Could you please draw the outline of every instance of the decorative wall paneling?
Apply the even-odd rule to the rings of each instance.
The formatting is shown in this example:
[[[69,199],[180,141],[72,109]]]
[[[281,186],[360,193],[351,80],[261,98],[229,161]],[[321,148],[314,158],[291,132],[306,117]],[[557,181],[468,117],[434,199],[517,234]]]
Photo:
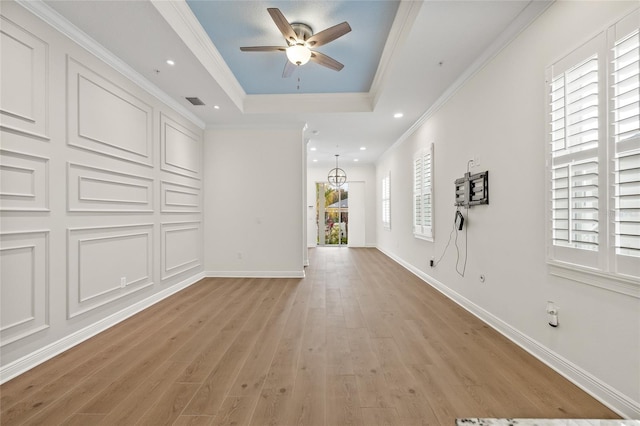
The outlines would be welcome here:
[[[0,346],[4,346],[48,328],[49,322],[49,231],[30,231],[28,232],[13,232],[0,234],[0,296]]]
[[[136,163],[153,166],[152,132],[153,108],[143,101],[87,67],[68,55],[67,60],[68,120],[68,144],[101,154]]]
[[[202,130],[134,82],[139,76],[129,78],[77,44],[49,26],[16,2],[2,1],[0,36],[1,89],[0,94],[0,211],[2,222],[0,238],[0,360],[1,383],[202,278],[203,261],[202,214]]]
[[[49,211],[49,159],[43,157],[5,150],[0,150],[0,211]]]
[[[162,271],[161,276],[162,280],[166,280],[177,275],[197,267],[202,266],[202,254],[201,245],[202,237],[201,222],[177,222],[175,223],[163,223],[161,226],[161,257],[162,255],[161,265]]]
[[[200,180],[202,151],[202,137],[190,130],[164,114],[161,114],[160,120],[161,126],[160,142],[161,146],[161,169],[173,173],[195,179]]]
[[[69,229],[67,262],[68,278],[68,317],[71,318],[126,296],[131,293],[153,285],[153,224],[120,226],[97,228]]]
[[[140,176],[136,176],[116,171],[76,164],[69,162],[67,174],[68,178],[68,210],[72,212],[102,212],[107,213],[124,212],[153,213],[153,179]]]
[[[200,188],[194,186],[186,185],[165,181],[161,181],[161,208],[161,212],[166,213],[201,213],[201,207],[200,202],[201,198],[201,192]]]
[[[47,78],[48,72],[49,45],[37,36],[3,16],[0,19],[0,44],[2,48],[2,52],[0,88],[2,93],[0,104],[0,129],[10,130],[44,139],[49,139],[48,82]]]

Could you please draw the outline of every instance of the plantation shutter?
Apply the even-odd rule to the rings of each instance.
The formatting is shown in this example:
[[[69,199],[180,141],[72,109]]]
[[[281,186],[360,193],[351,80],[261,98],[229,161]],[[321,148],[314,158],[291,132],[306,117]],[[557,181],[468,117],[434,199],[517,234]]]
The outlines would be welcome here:
[[[598,59],[596,54],[553,79],[551,86],[551,113],[552,127],[551,131],[552,183],[552,244],[594,251],[598,251],[598,181],[599,171],[598,158],[599,136],[599,104]]]
[[[423,206],[422,195],[422,184],[423,180],[422,176],[423,170],[423,160],[420,151],[414,158],[414,204],[413,208],[414,214],[414,234],[420,235],[422,232],[423,218],[423,214],[422,210]]]
[[[627,284],[629,279],[635,282],[640,278],[640,10],[637,9],[548,68],[546,73],[548,91],[547,206],[548,258],[554,266],[567,266],[574,271],[593,272],[614,276]],[[594,275],[584,279],[607,288],[612,288]],[[554,274],[576,278],[555,269]]]
[[[433,238],[433,208],[432,173],[433,151],[433,144],[430,144],[428,148],[419,151],[414,157],[414,235],[429,239]]]
[[[612,49],[611,74],[611,132],[613,140],[613,159],[615,180],[613,185],[614,207],[614,243],[616,272],[636,276],[640,276],[640,213],[640,36],[637,26],[637,12],[630,31],[624,34],[625,27],[617,28],[617,32],[623,32],[622,37],[617,37]]]
[[[423,189],[423,194],[422,198],[423,206],[422,210],[424,215],[423,224],[423,235],[430,238],[433,236],[432,195],[432,153],[433,145],[431,144],[428,149],[424,149],[422,162],[423,166],[423,173],[422,171],[423,181],[422,185]]]
[[[382,221],[384,229],[390,229],[390,174],[387,174],[382,180]]]

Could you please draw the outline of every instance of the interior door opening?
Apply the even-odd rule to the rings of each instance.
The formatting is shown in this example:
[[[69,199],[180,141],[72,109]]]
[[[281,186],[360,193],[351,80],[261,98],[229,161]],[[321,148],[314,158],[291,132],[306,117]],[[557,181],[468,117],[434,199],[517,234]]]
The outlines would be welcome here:
[[[317,244],[321,246],[329,245],[334,246],[348,245],[348,183],[343,184],[341,187],[337,188],[328,183],[320,182],[316,184],[316,221],[318,233]]]

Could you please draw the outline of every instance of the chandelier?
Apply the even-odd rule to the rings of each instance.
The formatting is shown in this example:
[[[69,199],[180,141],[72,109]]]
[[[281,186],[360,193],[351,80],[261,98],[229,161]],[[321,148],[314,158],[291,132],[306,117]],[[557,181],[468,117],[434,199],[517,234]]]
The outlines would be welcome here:
[[[330,170],[328,174],[328,181],[333,187],[338,188],[342,186],[347,180],[346,172],[342,169],[338,167],[338,158],[340,156],[336,153],[336,167]]]

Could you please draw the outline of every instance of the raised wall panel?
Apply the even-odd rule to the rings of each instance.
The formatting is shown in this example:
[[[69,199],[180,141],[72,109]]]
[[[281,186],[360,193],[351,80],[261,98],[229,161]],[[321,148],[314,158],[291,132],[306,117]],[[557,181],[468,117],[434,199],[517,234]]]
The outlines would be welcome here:
[[[47,83],[48,67],[48,44],[34,35],[4,17],[0,17],[0,76],[0,128],[8,129],[40,138],[48,139],[48,87]]]
[[[161,168],[166,171],[200,180],[201,168],[201,161],[202,145],[201,138],[195,133],[163,114],[161,116]]]
[[[68,210],[75,212],[153,212],[153,179],[78,164],[68,163]]]
[[[161,225],[161,276],[163,280],[167,279],[201,265],[201,246],[202,242],[201,237],[201,226],[200,222],[180,222],[176,223],[165,223]]]
[[[162,181],[161,184],[161,211],[164,213],[199,213],[201,208],[200,205],[200,188],[170,182]]]
[[[45,158],[6,150],[0,150],[0,211],[49,211],[49,160]]]
[[[69,56],[67,61],[68,99],[68,144],[95,152],[124,160],[149,166],[153,166],[152,132],[153,108],[138,98],[84,66]]]
[[[45,329],[49,327],[48,308],[49,276],[48,257],[49,259],[48,231],[37,231],[33,232],[5,233],[0,235],[0,346],[14,342]]]
[[[72,318],[124,297],[131,293],[153,285],[152,271],[153,259],[153,251],[152,224],[140,225],[68,229],[68,317]]]

